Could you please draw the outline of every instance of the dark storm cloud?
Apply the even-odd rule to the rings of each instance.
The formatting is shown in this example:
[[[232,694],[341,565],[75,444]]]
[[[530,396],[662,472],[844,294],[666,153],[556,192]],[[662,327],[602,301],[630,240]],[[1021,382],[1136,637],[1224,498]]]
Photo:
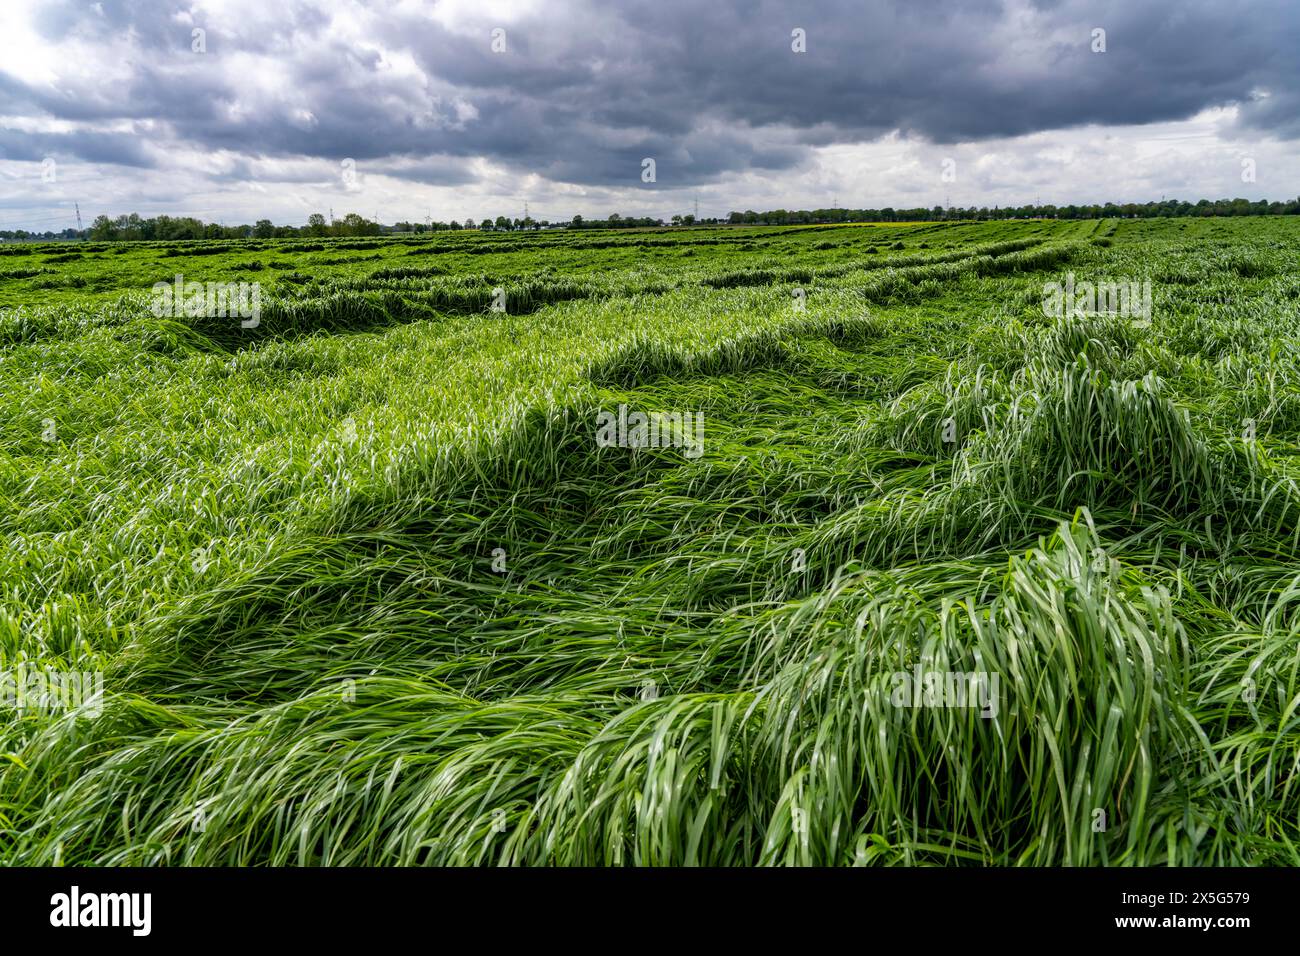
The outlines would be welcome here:
[[[370,172],[381,174],[395,178],[428,185],[445,186],[454,186],[463,185],[473,182],[475,178],[463,162],[447,157],[428,157],[409,163],[396,164],[390,163],[376,163],[368,168]]]
[[[276,23],[245,24],[206,16],[203,4],[104,0],[98,11],[70,1],[42,6],[38,28],[52,40],[72,36],[107,42],[129,33],[140,51],[125,87],[70,80],[45,87],[0,75],[6,108],[71,120],[152,119],[179,143],[261,157],[350,158],[416,181],[453,185],[471,181],[467,162],[480,157],[553,180],[591,185],[640,186],[641,159],[656,159],[659,187],[692,185],[738,171],[797,169],[810,146],[867,141],[895,132],[944,144],[1089,125],[1133,125],[1186,118],[1210,106],[1240,104],[1240,124],[1283,137],[1300,137],[1300,8],[1291,0],[1261,0],[1246,8],[1203,0],[1085,2],[1081,0],[840,2],[811,5],[767,2],[702,4],[689,0],[626,4],[547,4],[538,12],[498,24],[485,17],[451,31],[436,20],[374,3],[366,42],[344,43],[330,27],[334,5],[295,2],[276,7]],[[284,79],[249,96],[247,55],[263,56]],[[66,136],[61,147],[107,162],[114,139]],[[391,54],[407,54],[420,66],[423,79],[383,67]],[[190,53],[190,28],[198,23],[208,30],[206,54]],[[490,30],[504,27],[507,51],[492,52]],[[792,52],[791,30],[806,30],[807,53]],[[1106,30],[1106,52],[1091,50],[1093,28]],[[144,158],[118,146],[131,163]]]
[[[149,168],[156,165],[140,137],[133,134],[74,130],[69,132],[51,133],[32,133],[0,128],[0,160],[37,162],[49,157],[57,160],[74,158],[89,162],[110,164],[139,168]]]

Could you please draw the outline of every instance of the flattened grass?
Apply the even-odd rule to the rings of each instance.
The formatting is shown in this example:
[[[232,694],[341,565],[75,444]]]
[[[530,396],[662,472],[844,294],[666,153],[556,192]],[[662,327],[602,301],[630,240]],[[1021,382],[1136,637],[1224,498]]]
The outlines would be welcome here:
[[[784,273],[701,233],[691,271],[638,270],[578,278],[567,257],[624,256],[617,236],[568,250],[530,239],[482,255],[534,256],[534,278],[455,274],[456,252],[439,253],[438,269],[311,282],[276,297],[286,321],[244,341],[235,329],[152,317],[137,296],[0,315],[2,423],[0,661],[106,672],[105,715],[0,713],[0,858],[15,863],[180,864],[1035,865],[1296,864],[1300,833],[1300,648],[1297,638],[1297,366],[1294,227],[1270,220],[1271,241],[1232,223],[1228,248],[1207,255],[1183,230],[1088,246],[1015,235],[1016,224],[962,227],[958,244],[923,261],[860,269],[817,230],[774,232],[756,241],[792,245]],[[1037,307],[1042,283],[1067,268],[1108,277],[1156,275],[1156,321],[1146,330],[1120,319],[1046,319]],[[705,452],[595,447],[595,414],[619,406],[704,413]],[[899,707],[891,698],[896,673],[996,674],[997,716],[962,707]],[[516,281],[525,315],[481,315],[487,281]],[[1083,238],[1091,225],[1049,224],[1055,240]],[[795,309],[792,281],[806,283],[806,312]]]

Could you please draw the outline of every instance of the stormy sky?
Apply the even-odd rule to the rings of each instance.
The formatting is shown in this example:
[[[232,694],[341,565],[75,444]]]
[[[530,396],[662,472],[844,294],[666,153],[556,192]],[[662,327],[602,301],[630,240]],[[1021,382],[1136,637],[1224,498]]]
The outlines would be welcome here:
[[[358,213],[385,221],[520,216],[526,201],[534,218],[622,215],[723,214],[733,209],[1095,202],[1234,197],[1281,199],[1300,195],[1300,8],[1296,0],[960,0],[857,0],[821,3],[726,0],[98,0],[3,0],[0,17],[0,228],[59,229],[100,213],[187,214],[234,223],[262,217],[300,225],[311,212]],[[654,182],[645,182],[646,159],[654,159]]]

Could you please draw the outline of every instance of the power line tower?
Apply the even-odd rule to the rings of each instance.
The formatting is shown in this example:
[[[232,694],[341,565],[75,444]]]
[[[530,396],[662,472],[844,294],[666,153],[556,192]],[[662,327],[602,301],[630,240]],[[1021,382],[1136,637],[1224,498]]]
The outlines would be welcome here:
[[[694,218],[697,223],[699,220],[699,207],[698,194],[694,200]]]
[[[74,206],[76,213],[77,228],[79,232],[83,231],[83,225],[81,216],[79,210],[79,203],[74,202]]]

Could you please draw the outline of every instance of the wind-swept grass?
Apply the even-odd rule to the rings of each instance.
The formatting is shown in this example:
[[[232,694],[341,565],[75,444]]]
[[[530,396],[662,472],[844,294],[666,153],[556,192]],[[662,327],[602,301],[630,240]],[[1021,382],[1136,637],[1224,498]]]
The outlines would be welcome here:
[[[1222,248],[1168,223],[1090,243],[1092,223],[947,225],[925,232],[928,249],[866,253],[909,239],[904,228],[621,235],[363,244],[366,260],[271,288],[257,329],[227,319],[154,317],[140,288],[0,312],[0,531],[0,666],[103,672],[104,713],[0,709],[0,861],[25,864],[880,865],[1296,865],[1300,833],[1300,394],[1294,223],[1264,220],[1192,225],[1226,232]],[[1154,317],[1043,315],[1042,287],[1068,269],[1081,277],[1153,279]],[[702,415],[702,448],[599,446],[596,417],[619,408]],[[191,250],[213,275],[273,252],[309,259],[340,244],[217,245]],[[975,681],[958,704],[899,692],[914,675]],[[59,265],[71,275],[110,276],[91,255]],[[621,258],[689,252],[686,268]]]

